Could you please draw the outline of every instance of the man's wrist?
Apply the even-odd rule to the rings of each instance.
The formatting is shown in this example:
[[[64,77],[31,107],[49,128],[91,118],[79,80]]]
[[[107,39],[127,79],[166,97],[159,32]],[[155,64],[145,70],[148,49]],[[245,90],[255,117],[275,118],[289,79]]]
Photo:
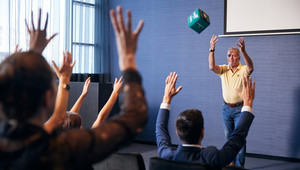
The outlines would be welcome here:
[[[172,99],[171,97],[165,96],[164,95],[162,103],[170,104]]]
[[[119,63],[120,67],[120,70],[123,71],[128,70],[126,69],[137,70],[137,68],[135,58],[135,54],[129,54],[124,57],[121,57],[121,59]]]
[[[253,101],[242,101],[245,103],[242,105],[252,107],[252,105]]]

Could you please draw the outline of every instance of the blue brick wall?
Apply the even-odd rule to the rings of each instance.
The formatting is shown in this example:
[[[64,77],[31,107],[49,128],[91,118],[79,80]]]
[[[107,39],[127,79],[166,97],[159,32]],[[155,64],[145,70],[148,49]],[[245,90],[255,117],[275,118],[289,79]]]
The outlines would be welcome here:
[[[173,143],[179,144],[180,142],[175,133],[174,122],[177,115],[185,109],[196,108],[203,112],[205,121],[205,135],[202,146],[215,145],[220,148],[225,142],[222,124],[221,107],[222,103],[221,84],[219,77],[208,69],[208,52],[210,39],[213,34],[222,35],[224,26],[224,1],[218,0],[130,0],[110,0],[110,8],[114,8],[118,5],[122,5],[125,9],[132,9],[134,28],[137,24],[139,19],[145,19],[145,24],[140,36],[137,57],[138,68],[143,77],[143,84],[146,94],[150,113],[148,124],[143,133],[137,137],[141,140],[155,142],[155,122],[160,103],[163,95],[165,78],[171,72],[175,71],[179,74],[178,85],[182,85],[183,89],[174,99],[172,103],[169,128]],[[256,82],[256,96],[254,104],[254,112],[256,116],[248,135],[247,152],[253,153],[296,158],[300,158],[300,116],[299,112],[300,108],[300,35],[275,35],[273,36],[259,36],[245,37],[247,51],[253,60],[255,67],[253,77]],[[187,17],[197,8],[204,10],[210,17],[211,25],[199,35],[187,26]],[[238,37],[219,38],[216,48],[216,64],[226,64],[226,53],[228,48],[236,44]],[[118,58],[115,43],[115,37],[111,28],[111,36],[110,47],[112,77],[119,77]]]

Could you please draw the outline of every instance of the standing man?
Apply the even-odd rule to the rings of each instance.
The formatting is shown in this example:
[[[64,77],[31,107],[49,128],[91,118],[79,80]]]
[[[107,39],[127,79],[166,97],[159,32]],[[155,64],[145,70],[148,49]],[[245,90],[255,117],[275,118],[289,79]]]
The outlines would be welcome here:
[[[222,109],[223,123],[226,141],[230,135],[233,131],[237,124],[240,117],[241,111],[243,104],[243,100],[239,96],[235,89],[237,89],[241,91],[243,86],[242,85],[242,78],[244,74],[248,76],[252,73],[254,68],[253,63],[251,59],[248,55],[245,49],[245,42],[243,37],[239,39],[236,45],[240,48],[230,47],[228,51],[227,56],[228,65],[215,65],[215,58],[214,54],[215,50],[215,46],[218,41],[218,37],[215,35],[213,35],[210,42],[209,57],[208,56],[209,64],[209,69],[215,73],[220,76],[222,84],[222,93],[224,101]],[[235,166],[244,167],[245,161],[246,145],[246,141],[245,144],[238,154],[236,158],[230,165]],[[244,59],[246,65],[242,65],[240,62],[240,51]]]

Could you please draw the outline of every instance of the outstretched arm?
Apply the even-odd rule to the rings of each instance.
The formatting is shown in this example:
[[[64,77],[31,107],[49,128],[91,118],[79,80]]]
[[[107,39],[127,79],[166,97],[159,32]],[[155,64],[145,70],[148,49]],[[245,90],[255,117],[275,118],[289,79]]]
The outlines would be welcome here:
[[[52,39],[53,38],[57,35],[57,33],[53,34],[49,39],[46,39],[47,33],[46,31],[48,22],[48,12],[47,15],[45,25],[43,30],[41,30],[41,10],[40,8],[39,13],[38,26],[36,30],[34,25],[33,18],[33,12],[31,12],[31,16],[32,30],[30,30],[28,24],[26,20],[25,19],[25,23],[27,27],[28,32],[30,35],[30,46],[29,50],[33,51],[37,53],[41,54],[47,45]]]
[[[72,62],[72,56],[67,50],[67,54],[66,56],[64,52],[63,55],[63,61],[62,65],[59,69],[53,60],[52,62],[57,76],[58,76],[59,80],[58,90],[57,93],[55,107],[54,112],[50,118],[44,125],[45,130],[50,134],[53,130],[62,125],[65,119],[66,112],[67,108],[69,92],[69,89],[66,88],[67,85],[69,85],[71,75],[73,67],[75,63],[71,64]]]
[[[81,155],[76,157],[65,157],[71,161],[76,162],[76,164],[82,163],[87,164],[91,164],[103,159],[122,146],[127,144],[132,141],[133,137],[138,133],[141,133],[148,119],[147,109],[147,105],[142,86],[141,84],[142,80],[136,69],[135,55],[135,51],[137,43],[138,33],[141,31],[142,25],[139,25],[136,32],[131,32],[131,12],[128,10],[128,27],[125,27],[122,11],[122,8],[118,5],[117,10],[118,15],[116,16],[115,11],[111,9],[110,14],[112,22],[115,29],[116,39],[119,43],[117,47],[119,54],[119,64],[123,77],[123,81],[121,106],[121,110],[117,117],[105,122],[96,128],[89,130],[78,130],[63,132],[59,137],[58,141],[67,145],[69,150],[75,155]],[[65,155],[65,150],[60,149],[61,153]]]
[[[90,76],[85,82],[81,95],[79,97],[76,102],[71,109],[70,112],[79,113],[80,109],[85,98],[88,92],[91,80]]]
[[[246,47],[245,43],[244,38],[240,38],[238,41],[238,43],[236,45],[239,47],[245,61],[246,66],[247,64],[246,72],[247,70],[247,75],[249,75],[253,72],[254,68],[254,67],[253,63],[251,59],[247,53],[245,49],[245,45]]]
[[[104,106],[100,111],[95,122],[93,123],[92,128],[96,128],[97,127],[103,122],[106,120],[114,105],[118,97],[120,92],[121,92],[122,84],[123,83],[122,80],[123,77],[120,77],[119,81],[116,77],[115,80],[113,90],[110,96],[110,97]]]
[[[220,74],[220,68],[219,66],[215,64],[215,58],[214,53],[215,49],[215,45],[218,41],[218,37],[215,35],[213,35],[210,41],[210,48],[208,60],[209,60],[209,69],[217,74]]]
[[[176,87],[176,83],[178,76],[175,72],[173,73],[171,72],[169,76],[166,79],[165,84],[165,88],[163,100],[157,117],[156,126],[156,138],[159,156],[166,159],[172,159],[173,154],[176,150],[172,147],[171,138],[169,134],[168,128],[168,124],[170,109],[170,104],[172,100],[172,98],[182,89],[182,85],[177,88]]]
[[[202,154],[204,155],[205,162],[211,165],[216,166],[222,167],[227,165],[235,158],[239,151],[243,146],[246,140],[248,133],[250,127],[254,118],[252,107],[253,99],[254,101],[255,91],[255,82],[252,83],[252,79],[246,76],[243,76],[243,90],[241,91],[237,90],[238,95],[243,99],[244,103],[239,121],[233,132],[229,137],[227,141],[224,145],[220,150],[216,150],[215,148],[211,147],[209,147],[203,150]],[[216,154],[211,154],[214,152]]]

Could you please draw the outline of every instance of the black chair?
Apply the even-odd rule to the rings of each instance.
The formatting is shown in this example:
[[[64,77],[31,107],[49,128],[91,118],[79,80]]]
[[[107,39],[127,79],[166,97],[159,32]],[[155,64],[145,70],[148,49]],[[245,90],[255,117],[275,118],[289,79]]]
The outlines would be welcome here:
[[[209,166],[209,165],[198,163],[187,163],[179,162],[168,160],[158,157],[154,157],[150,158],[149,166],[149,170],[215,170],[219,168]],[[236,167],[224,167],[220,170],[245,170],[247,169]]]
[[[177,162],[169,160],[164,159],[159,157],[153,157],[151,158],[150,159],[149,166],[149,170],[206,170],[210,167],[206,167],[208,166],[203,164],[197,163],[187,163]]]
[[[99,163],[94,165],[94,169],[97,170],[97,169],[102,170],[145,170],[145,166],[143,158],[141,154],[137,153],[113,153],[113,154],[104,160]]]

